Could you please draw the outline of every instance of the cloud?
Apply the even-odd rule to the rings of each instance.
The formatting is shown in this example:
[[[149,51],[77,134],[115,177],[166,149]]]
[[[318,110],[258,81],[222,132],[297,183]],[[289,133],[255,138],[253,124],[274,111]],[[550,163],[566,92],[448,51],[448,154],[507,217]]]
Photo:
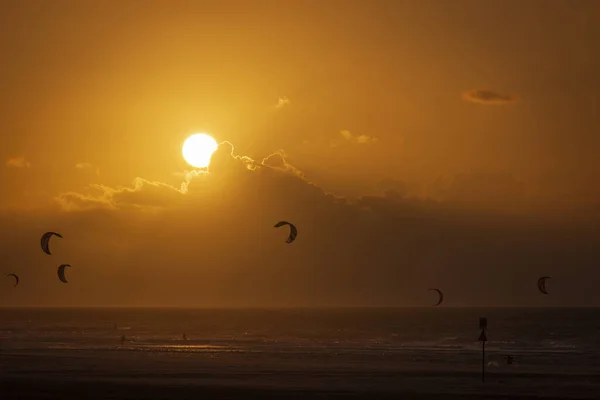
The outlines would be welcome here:
[[[28,162],[25,158],[21,156],[22,157],[17,157],[9,158],[6,163],[7,167],[22,168],[29,168],[32,166],[30,162]]]
[[[292,173],[300,178],[304,179],[305,177],[304,173],[294,166],[287,162],[287,153],[281,149],[273,153],[268,156],[261,161],[261,166],[267,167],[285,172]]]
[[[276,109],[280,109],[290,104],[290,101],[288,97],[284,96],[283,97],[279,97],[276,105],[275,106]]]
[[[415,196],[421,194],[422,189],[419,184],[414,183],[410,183],[403,181],[387,178],[379,180],[376,184],[376,189],[381,193],[387,196],[397,196],[402,198],[406,198],[410,196]]]
[[[99,209],[116,209],[115,205],[111,203],[110,198],[104,197],[104,190],[100,187],[92,185],[91,189],[99,189],[103,195],[85,194],[74,192],[68,192],[62,193],[55,197],[54,199],[64,211],[75,211]]]
[[[358,145],[374,143],[378,141],[378,139],[374,137],[363,134],[359,135],[356,135],[347,130],[343,130],[339,132],[340,137],[333,139],[330,143],[331,147],[336,147],[340,146],[344,143],[349,143]]]
[[[483,89],[477,89],[462,93],[462,95],[464,100],[481,104],[496,105],[500,105],[514,103],[518,101],[518,97],[514,95],[502,94],[494,91]]]
[[[264,176],[268,174],[298,177],[303,183],[311,184],[304,179],[304,174],[286,161],[286,153],[282,150],[278,150],[258,162],[248,157],[236,155],[233,145],[229,142],[223,142],[212,156],[209,171],[197,170],[184,172],[176,175],[185,178],[178,187],[165,183],[147,180],[140,177],[135,178],[132,187],[125,187],[113,188],[98,184],[88,185],[86,193],[68,192],[59,194],[54,200],[66,211],[82,211],[96,208],[105,209],[125,209],[129,208],[157,210],[172,207],[185,201],[190,187],[207,186],[218,187],[233,180],[241,183],[245,180],[251,180],[254,175]]]
[[[448,292],[448,305],[539,305],[541,300],[532,284],[540,273],[559,276],[555,287],[555,304],[600,304],[600,297],[594,285],[597,280],[597,264],[600,259],[600,239],[596,233],[598,219],[557,221],[531,214],[509,214],[456,205],[470,197],[508,199],[520,191],[508,174],[469,174],[438,184],[446,199],[436,200],[419,196],[409,183],[387,179],[377,184],[381,192],[352,201],[326,193],[292,164],[283,149],[256,160],[236,154],[232,144],[224,141],[216,151],[208,171],[185,171],[176,185],[138,177],[126,188],[91,184],[83,191],[73,191],[57,196],[58,209],[24,213],[0,214],[0,255],[6,263],[21,268],[17,271],[28,286],[18,293],[0,291],[3,304],[96,305],[281,306],[292,305],[430,305],[428,286],[443,286]],[[70,277],[76,283],[68,293],[49,282],[46,275],[38,273],[38,265],[48,260],[28,246],[47,228],[63,233],[65,240],[55,242],[54,253],[83,268],[73,268]],[[296,224],[299,236],[292,245],[284,243],[288,231],[272,227],[283,218]]]
[[[113,210],[127,208],[135,208],[145,210],[153,210],[176,205],[187,191],[187,181],[183,182],[180,188],[173,187],[165,183],[150,181],[138,177],[133,182],[133,187],[112,188],[107,186],[96,184],[92,184],[87,187],[88,193],[84,194],[75,192],[62,193],[55,198],[56,202],[66,211],[79,211],[92,209],[96,208]]]

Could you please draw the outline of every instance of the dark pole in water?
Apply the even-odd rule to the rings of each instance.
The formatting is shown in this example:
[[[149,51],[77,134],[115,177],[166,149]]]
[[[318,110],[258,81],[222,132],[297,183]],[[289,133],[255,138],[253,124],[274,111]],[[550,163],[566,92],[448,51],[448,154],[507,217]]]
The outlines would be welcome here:
[[[483,383],[485,380],[485,341],[486,340],[482,341],[482,373],[481,378]]]
[[[487,340],[486,334],[487,324],[487,318],[485,317],[480,317],[479,322],[479,326],[481,330],[481,333],[478,340],[482,342],[482,354],[481,375],[481,379],[483,383],[485,380],[485,343]]]

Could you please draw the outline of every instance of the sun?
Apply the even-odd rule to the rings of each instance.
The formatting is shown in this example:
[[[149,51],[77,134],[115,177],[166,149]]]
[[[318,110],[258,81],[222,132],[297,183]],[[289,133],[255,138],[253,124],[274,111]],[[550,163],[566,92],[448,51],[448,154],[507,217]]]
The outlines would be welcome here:
[[[198,168],[204,168],[209,166],[212,154],[217,150],[218,145],[214,138],[207,134],[199,133],[191,136],[186,139],[182,147],[182,155],[186,162],[192,166]]]

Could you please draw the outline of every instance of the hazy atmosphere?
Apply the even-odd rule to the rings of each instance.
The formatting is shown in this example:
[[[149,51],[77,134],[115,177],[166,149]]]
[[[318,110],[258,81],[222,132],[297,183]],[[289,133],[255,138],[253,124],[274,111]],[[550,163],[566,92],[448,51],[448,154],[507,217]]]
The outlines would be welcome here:
[[[600,4],[596,1],[478,1],[474,0],[237,2],[167,1],[21,1],[0,2],[0,253],[3,273],[17,273],[21,280],[17,291],[8,277],[0,280],[1,305],[139,306],[429,306],[436,299],[427,288],[444,287],[446,306],[529,306],[600,305],[600,134]],[[220,144],[207,169],[191,167],[181,155],[185,138],[199,132],[208,133]],[[287,231],[272,227],[279,220],[293,221],[299,232],[294,244],[286,244]],[[40,236],[47,231],[61,232],[63,239],[53,238],[51,258],[40,250]],[[541,275],[547,275],[552,296],[541,296],[534,285]],[[68,286],[56,281],[56,266],[69,263]]]

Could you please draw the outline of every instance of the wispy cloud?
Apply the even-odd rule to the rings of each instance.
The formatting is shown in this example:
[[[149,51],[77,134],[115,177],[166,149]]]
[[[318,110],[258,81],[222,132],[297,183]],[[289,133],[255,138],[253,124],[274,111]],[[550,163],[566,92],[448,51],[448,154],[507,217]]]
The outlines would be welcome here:
[[[22,157],[13,157],[8,159],[6,163],[7,167],[22,168],[29,168],[32,166],[30,162],[28,162],[25,158],[21,156]]]
[[[348,143],[357,145],[361,145],[373,143],[377,142],[379,140],[375,137],[363,134],[359,135],[354,134],[347,130],[343,130],[339,132],[339,138],[332,139],[330,143],[331,147],[336,147],[340,146],[344,143]]]
[[[290,104],[290,101],[288,97],[284,96],[283,97],[279,97],[278,100],[277,104],[275,106],[276,109],[280,109]]]
[[[514,103],[518,101],[518,97],[516,95],[506,94],[502,94],[491,90],[485,89],[476,89],[461,94],[464,100],[481,104],[492,105],[501,105]]]

